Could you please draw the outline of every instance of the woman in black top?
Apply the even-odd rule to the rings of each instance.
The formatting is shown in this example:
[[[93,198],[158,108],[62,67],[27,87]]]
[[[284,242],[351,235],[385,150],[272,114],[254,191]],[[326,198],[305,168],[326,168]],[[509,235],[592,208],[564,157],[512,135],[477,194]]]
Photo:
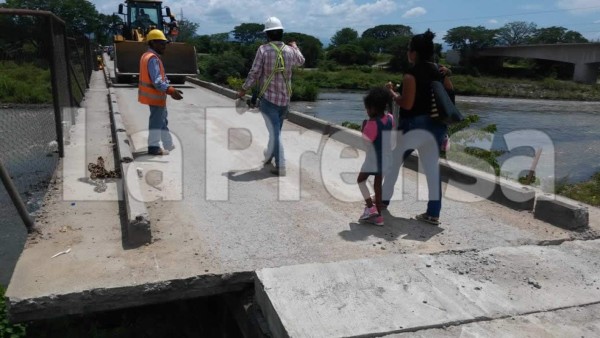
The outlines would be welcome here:
[[[432,120],[430,116],[432,95],[431,88],[431,81],[443,81],[446,90],[452,90],[452,82],[440,72],[437,65],[433,63],[434,49],[433,39],[435,35],[429,30],[426,32],[412,37],[407,54],[408,59],[412,66],[403,77],[402,95],[390,90],[395,102],[400,106],[400,119],[398,126],[400,133],[394,153],[390,171],[384,177],[382,197],[384,205],[389,205],[398,176],[400,168],[404,161],[415,149],[419,151],[419,158],[424,167],[429,189],[429,200],[426,213],[417,215],[417,219],[438,225],[441,206],[441,181],[439,167],[439,153],[441,145],[447,132],[447,126]]]

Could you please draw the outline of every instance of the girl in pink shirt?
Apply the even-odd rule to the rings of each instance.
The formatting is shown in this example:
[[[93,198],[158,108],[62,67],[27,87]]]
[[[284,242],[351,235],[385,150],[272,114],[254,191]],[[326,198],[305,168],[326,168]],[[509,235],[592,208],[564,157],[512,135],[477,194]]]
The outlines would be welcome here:
[[[366,204],[364,211],[359,220],[382,226],[384,222],[381,212],[382,185],[383,175],[386,166],[390,163],[391,157],[391,131],[393,127],[393,118],[391,114],[385,112],[391,100],[390,92],[383,87],[379,88],[372,88],[364,99],[365,109],[370,119],[363,121],[362,132],[363,138],[367,144],[366,157],[359,174],[357,180],[358,185]],[[372,199],[366,182],[370,175],[374,175],[374,185],[375,203]]]

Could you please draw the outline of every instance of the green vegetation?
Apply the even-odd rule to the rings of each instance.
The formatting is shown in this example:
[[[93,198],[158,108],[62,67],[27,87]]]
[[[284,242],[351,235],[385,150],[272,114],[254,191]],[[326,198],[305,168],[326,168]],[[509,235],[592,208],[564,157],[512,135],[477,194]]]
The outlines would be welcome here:
[[[398,77],[384,71],[374,69],[368,66],[352,66],[337,71],[307,70],[299,70],[294,73],[294,80],[313,84],[320,88],[337,89],[366,90],[374,86],[378,86],[383,85],[388,82],[391,78]]]
[[[342,121],[342,126],[347,128],[360,131],[361,129],[361,125],[358,124],[353,122],[345,121],[343,123]]]
[[[540,81],[524,79],[513,79],[493,77],[477,77],[466,75],[456,75],[451,77],[455,90],[458,95],[484,96],[521,98],[540,99],[583,100],[589,101],[600,100],[600,84],[591,85],[581,84],[570,81],[557,80],[552,78],[546,78]]]
[[[600,171],[592,176],[589,180],[584,182],[571,184],[566,184],[566,179],[557,183],[556,189],[556,193],[567,197],[576,200],[598,207],[600,206]]]
[[[467,146],[473,142],[484,140],[490,141],[497,129],[495,124],[488,125],[479,129],[468,129],[471,125],[479,121],[479,115],[467,115],[463,121],[449,126],[448,133],[452,141],[449,151],[441,155],[455,162],[499,176],[501,174],[500,169],[500,165],[497,160],[498,156],[502,155],[503,151],[491,150],[487,150],[475,147]]]
[[[19,324],[13,325],[9,323],[5,301],[5,292],[4,288],[0,285],[0,338],[16,338],[25,337],[26,333],[26,326]]]
[[[600,100],[600,85],[588,85],[548,78],[541,81],[492,77],[478,77],[467,75],[453,75],[451,78],[458,95],[504,97],[540,99],[582,100],[589,101]],[[294,80],[311,83],[323,89],[337,89],[366,90],[374,86],[380,86],[391,80],[396,83],[401,82],[402,76],[398,74],[376,69],[366,66],[353,66],[342,68],[335,66],[337,70],[331,71],[322,69],[309,71],[300,69],[294,73]],[[325,67],[330,66],[325,63]]]
[[[44,103],[52,103],[52,94],[50,72],[48,69],[42,69],[31,63],[18,64],[11,61],[2,61],[0,64],[0,102],[9,103],[37,104]]]

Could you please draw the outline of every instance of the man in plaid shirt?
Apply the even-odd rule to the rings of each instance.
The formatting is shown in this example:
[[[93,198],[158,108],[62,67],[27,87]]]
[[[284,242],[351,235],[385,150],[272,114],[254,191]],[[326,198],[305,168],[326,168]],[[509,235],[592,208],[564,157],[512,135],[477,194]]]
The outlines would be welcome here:
[[[268,121],[269,137],[269,148],[265,154],[265,165],[269,164],[274,157],[276,166],[271,171],[274,175],[285,176],[286,172],[284,152],[281,142],[281,130],[291,97],[291,87],[292,67],[304,64],[305,59],[293,40],[288,46],[282,42],[283,28],[280,20],[275,17],[270,17],[265,24],[265,32],[269,42],[260,46],[256,54],[252,67],[242,88],[238,94],[239,97],[244,97],[247,91],[256,83],[260,85],[260,109]]]

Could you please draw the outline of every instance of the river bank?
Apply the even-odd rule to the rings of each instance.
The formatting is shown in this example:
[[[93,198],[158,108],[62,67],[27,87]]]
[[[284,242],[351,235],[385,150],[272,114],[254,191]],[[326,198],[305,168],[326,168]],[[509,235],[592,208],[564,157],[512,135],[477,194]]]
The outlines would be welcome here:
[[[600,120],[600,102],[585,102],[550,100],[538,100],[465,96],[458,95],[457,100],[458,108],[465,114],[473,114],[481,117],[473,128],[481,128],[494,123],[497,129],[490,141],[479,146],[505,152],[498,159],[503,171],[517,175],[518,171],[511,167],[512,161],[507,161],[516,156],[533,156],[533,150],[543,146],[545,152],[553,152],[555,161],[544,170],[553,172],[558,186],[567,187],[588,182],[593,175],[600,170],[600,166],[597,161],[591,160],[600,157]],[[293,109],[339,125],[346,121],[360,124],[365,117],[364,107],[362,101],[365,91],[346,91],[335,90],[321,92],[316,102],[292,102]],[[519,142],[519,147],[512,146],[508,150],[507,137],[523,131],[529,131]],[[531,136],[534,131],[545,138],[536,140]],[[595,195],[589,194],[591,200],[577,199],[593,204],[591,198]],[[583,191],[579,189],[570,188],[571,191]]]
[[[600,101],[600,84],[590,85],[576,83],[572,81],[559,80],[548,78],[537,80],[518,78],[506,78],[483,76],[478,77],[467,75],[452,75],[450,79],[454,82],[455,91],[459,95],[517,98],[552,100],[587,101]],[[389,72],[369,67],[355,67],[336,71],[308,70],[298,69],[294,74],[294,85],[301,87],[313,85],[323,90],[339,89],[352,90],[366,90],[374,86],[382,85],[388,82],[401,83],[403,74]]]

